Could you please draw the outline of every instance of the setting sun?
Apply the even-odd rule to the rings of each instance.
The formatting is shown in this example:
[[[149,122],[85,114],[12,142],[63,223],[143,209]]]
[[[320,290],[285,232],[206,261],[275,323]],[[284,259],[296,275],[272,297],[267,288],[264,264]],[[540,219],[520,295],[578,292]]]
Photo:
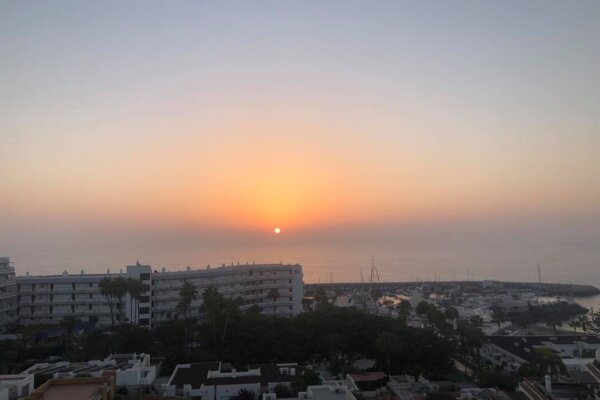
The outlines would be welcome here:
[[[276,227],[274,230],[275,234],[280,234],[281,230],[279,227]]]

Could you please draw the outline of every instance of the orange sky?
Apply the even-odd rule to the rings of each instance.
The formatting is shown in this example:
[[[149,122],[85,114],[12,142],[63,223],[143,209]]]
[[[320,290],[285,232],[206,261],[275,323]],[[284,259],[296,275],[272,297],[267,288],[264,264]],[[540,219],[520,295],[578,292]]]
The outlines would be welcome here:
[[[59,231],[65,224],[119,227],[133,224],[150,228],[252,230],[271,232],[274,226],[290,231],[385,225],[422,224],[543,216],[589,218],[600,213],[599,98],[598,5],[564,8],[560,4],[447,6],[443,2],[434,7],[424,4],[315,4],[305,7],[275,3],[254,7],[213,4],[172,7],[107,2],[90,8],[82,4],[62,7],[9,5],[0,15],[0,37],[7,38],[0,66],[0,183],[0,217],[14,226],[50,227]],[[139,18],[140,7],[148,12]]]

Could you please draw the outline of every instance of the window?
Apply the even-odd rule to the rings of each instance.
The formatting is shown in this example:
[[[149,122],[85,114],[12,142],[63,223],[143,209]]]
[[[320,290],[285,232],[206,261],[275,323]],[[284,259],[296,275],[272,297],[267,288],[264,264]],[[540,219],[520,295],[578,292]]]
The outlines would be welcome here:
[[[140,299],[140,303],[148,303],[150,300],[149,296],[141,296]]]
[[[144,273],[140,274],[140,279],[143,280],[150,280],[150,273]]]
[[[142,314],[148,314],[149,312],[149,307],[140,307],[139,309],[139,313]]]

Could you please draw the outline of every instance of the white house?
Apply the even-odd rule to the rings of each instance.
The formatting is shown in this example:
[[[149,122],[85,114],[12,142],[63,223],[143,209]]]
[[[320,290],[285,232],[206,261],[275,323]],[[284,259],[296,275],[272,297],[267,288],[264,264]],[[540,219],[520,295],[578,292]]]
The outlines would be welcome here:
[[[50,375],[54,378],[58,378],[75,377],[83,375],[97,377],[101,377],[104,371],[116,371],[116,378],[115,382],[116,386],[124,386],[135,387],[152,385],[157,375],[157,367],[151,364],[151,358],[149,354],[133,354],[117,354],[111,355],[103,360],[92,360],[81,363],[60,362],[56,363],[39,363],[34,365],[23,372],[23,374],[29,374],[33,375],[38,374]]]
[[[305,368],[294,363],[270,364],[252,364],[243,369],[237,369],[226,363],[214,362],[203,363],[181,364],[176,367],[164,389],[166,396],[182,396],[187,399],[200,396],[203,400],[226,400],[236,395],[242,389],[252,392],[259,398],[263,393],[272,392],[276,386],[281,384],[289,386],[299,372]]]
[[[17,375],[0,375],[0,400],[13,400],[28,396],[34,388],[34,374],[19,374]]]

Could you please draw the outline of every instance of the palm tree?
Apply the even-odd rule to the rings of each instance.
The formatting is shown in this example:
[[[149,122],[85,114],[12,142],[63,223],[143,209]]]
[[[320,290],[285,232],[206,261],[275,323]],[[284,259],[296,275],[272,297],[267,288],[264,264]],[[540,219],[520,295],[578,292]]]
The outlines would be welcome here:
[[[546,326],[550,328],[556,333],[557,327],[558,327],[562,326],[562,322],[559,318],[555,316],[550,316],[546,322]]]
[[[98,285],[101,291],[101,294],[107,298],[108,304],[111,317],[111,331],[114,332],[115,321],[114,314],[114,281],[110,278],[106,277],[101,279]]]
[[[321,306],[329,303],[329,299],[326,292],[323,288],[319,288],[314,297],[314,299],[317,305]]]
[[[305,297],[302,300],[303,311],[305,311],[305,312],[310,310],[311,303],[312,303],[310,299]]]
[[[585,315],[580,315],[578,318],[579,327],[581,328],[583,332],[586,332],[588,329],[590,322],[588,315],[583,314]]]
[[[415,311],[419,317],[421,327],[423,327],[424,326],[423,321],[423,317],[426,316],[429,311],[430,307],[429,305],[426,301],[422,301],[418,303]]]
[[[451,306],[450,306],[446,308],[445,313],[445,317],[451,321],[453,327],[454,329],[456,318],[457,320],[460,316],[460,315],[458,311],[455,307]]]
[[[276,288],[272,288],[268,293],[266,297],[272,300],[273,300],[273,314],[275,314],[276,308],[275,302],[276,304],[276,302],[281,296],[279,292]]]
[[[210,286],[204,290],[202,294],[202,301],[201,312],[203,313],[209,324],[212,332],[213,342],[213,350],[216,355],[218,350],[217,345],[217,322],[221,316],[221,312],[224,307],[225,300],[222,294],[220,294],[215,286]]]
[[[127,280],[123,277],[120,276],[113,279],[113,294],[117,301],[117,306],[119,313],[120,319],[119,317],[120,326],[122,327],[124,320],[124,314],[123,299],[127,293]]]
[[[505,316],[503,312],[499,310],[497,310],[493,312],[492,317],[492,322],[496,323],[498,327],[498,330],[500,330],[501,326],[502,323],[506,321]]]
[[[180,291],[180,300],[177,307],[182,313],[184,317],[184,344],[187,348],[188,336],[188,323],[191,316],[191,305],[193,300],[196,300],[197,296],[197,290],[195,286],[192,282],[185,280],[183,285]]]
[[[576,333],[578,328],[581,326],[579,321],[577,318],[576,320],[572,320],[568,322],[568,324],[572,329],[573,327],[573,332]]]
[[[138,279],[128,278],[127,281],[127,291],[130,296],[130,322],[132,325],[134,320],[137,321],[137,317],[139,306],[139,301],[142,294],[145,290],[144,284]]]
[[[561,359],[559,355],[552,350],[547,348],[538,348],[534,357],[532,361],[533,365],[535,365],[541,374],[545,374],[549,373],[554,376],[557,372],[564,372],[566,368]]]
[[[220,358],[221,360],[224,354],[226,337],[227,329],[230,319],[234,314],[239,312],[239,306],[243,303],[243,299],[239,296],[233,299],[226,299],[225,312],[226,313],[223,328],[221,339]]]
[[[238,394],[230,398],[232,400],[254,400],[257,398],[256,397],[255,393],[249,390],[245,389],[239,389]]]
[[[410,302],[404,299],[400,301],[400,302],[397,306],[398,314],[399,312],[399,317],[406,323],[408,319],[409,314],[412,307]]]
[[[197,290],[195,286],[192,282],[185,280],[179,294],[180,298],[177,308],[181,311],[185,318],[191,318],[191,305],[192,301],[197,299]]]
[[[483,324],[484,322],[481,316],[477,315],[475,315],[471,317],[470,321],[471,323],[474,327],[479,328],[483,327]]]

